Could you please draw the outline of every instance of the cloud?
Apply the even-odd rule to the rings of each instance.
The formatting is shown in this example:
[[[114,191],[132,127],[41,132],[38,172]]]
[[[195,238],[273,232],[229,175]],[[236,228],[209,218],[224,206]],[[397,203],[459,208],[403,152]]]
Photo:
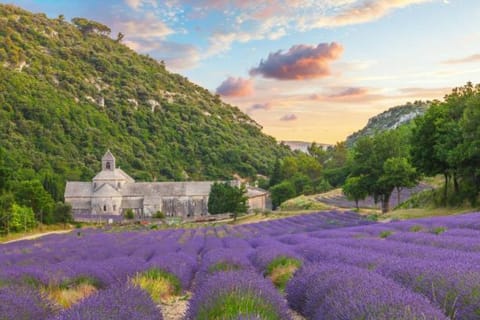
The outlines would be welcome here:
[[[435,99],[440,99],[451,92],[453,88],[447,87],[426,88],[416,87],[411,87],[407,88],[402,88],[398,90],[403,97],[410,99],[430,99],[428,100]]]
[[[244,79],[240,77],[236,78],[230,77],[221,83],[221,85],[216,89],[216,93],[223,96],[232,97],[243,97],[251,95],[254,93],[253,80],[249,79]]]
[[[354,87],[346,87],[334,88],[336,87],[328,89],[327,93],[319,93],[311,94],[308,98],[314,101],[325,102],[338,104],[351,103],[360,104],[365,104],[383,101],[389,97],[383,93],[382,90],[374,88]]]
[[[141,15],[129,17],[117,16],[112,24],[113,28],[125,34],[124,44],[136,51],[141,53],[148,54],[158,60],[163,60],[169,69],[179,70],[195,66],[201,58],[198,48],[193,45],[176,42],[167,40],[167,38],[176,32],[171,28],[160,18],[149,11]],[[143,5],[153,1],[136,1]]]
[[[130,7],[134,9],[135,9],[139,8],[142,3],[142,0],[125,0],[125,3]]]
[[[154,0],[124,0],[124,1],[129,7],[134,9],[137,10],[142,6],[146,4],[150,4],[152,6],[156,7],[156,1]]]
[[[246,110],[247,114],[250,114],[255,111],[260,110],[269,110],[272,108],[272,104],[268,102],[266,103],[260,103],[254,104],[247,108]]]
[[[330,68],[329,64],[333,61],[339,58],[343,51],[343,47],[339,44],[333,42],[331,43],[321,43],[316,46],[302,45],[293,46],[286,52],[278,51],[274,53],[270,53],[266,60],[262,60],[258,66],[250,70],[250,76],[260,75],[266,78],[271,78],[281,80],[298,80],[311,79],[330,76]]]
[[[369,89],[357,87],[349,87],[344,89],[343,89],[338,92],[330,94],[329,97],[332,98],[337,98],[354,97],[363,96],[367,94]]]
[[[474,54],[469,56],[457,59],[452,59],[441,62],[444,64],[456,64],[469,63],[480,62],[480,54]]]
[[[140,18],[131,18],[127,19],[123,18],[118,20],[113,23],[113,27],[118,30],[125,34],[127,38],[132,39],[152,39],[150,38],[164,39],[175,32],[170,28],[162,21],[151,13],[148,13]]]
[[[138,39],[134,40],[128,40],[124,41],[125,45],[138,52],[147,53],[157,60],[163,60],[169,69],[178,70],[189,68],[195,66],[200,59],[200,54],[198,50],[195,46],[188,44],[184,44],[162,40],[148,39]]]
[[[282,121],[294,121],[298,119],[296,115],[292,113],[288,113],[290,114],[286,114],[279,119]]]
[[[201,26],[203,35],[207,36],[207,47],[202,50],[201,59],[207,59],[231,50],[233,43],[244,43],[266,39],[274,40],[295,32],[364,23],[378,19],[397,9],[434,0],[325,0],[319,1],[305,0],[184,0],[123,0],[126,7],[134,9],[134,14],[155,14],[176,31],[183,30],[189,33]],[[144,28],[148,33],[157,31],[161,33],[168,30],[152,25],[152,29]],[[198,22],[190,29],[184,22],[189,20]]]
[[[277,39],[293,32],[306,31],[314,29],[331,28],[366,23],[377,20],[396,10],[404,8],[409,6],[434,1],[432,0],[325,0],[321,1],[303,0],[270,0],[261,2],[255,1],[203,0],[205,1],[190,1],[192,6],[201,6],[206,16],[212,11],[221,11],[225,18],[231,20],[226,23],[222,20],[222,25],[214,28],[209,40],[210,44],[209,53],[206,57],[212,56],[229,50],[234,42],[246,42],[268,38]]]
[[[404,8],[411,5],[429,2],[433,0],[371,0],[367,1],[364,1],[359,4],[351,6],[346,6],[345,8],[341,8],[337,14],[329,16],[322,16],[315,22],[309,24],[305,29],[313,29],[325,27],[336,27],[357,24],[366,23],[380,19],[394,10]]]

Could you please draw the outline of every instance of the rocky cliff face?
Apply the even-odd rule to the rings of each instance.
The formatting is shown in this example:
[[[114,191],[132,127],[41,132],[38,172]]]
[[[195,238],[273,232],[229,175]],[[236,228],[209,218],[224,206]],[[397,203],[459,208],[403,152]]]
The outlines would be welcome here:
[[[430,102],[416,101],[413,103],[408,103],[404,105],[393,107],[382,113],[369,119],[366,126],[360,130],[347,137],[346,141],[348,146],[352,146],[360,137],[372,135],[379,132],[395,129],[401,126],[409,123],[418,116],[423,115],[430,105]]]

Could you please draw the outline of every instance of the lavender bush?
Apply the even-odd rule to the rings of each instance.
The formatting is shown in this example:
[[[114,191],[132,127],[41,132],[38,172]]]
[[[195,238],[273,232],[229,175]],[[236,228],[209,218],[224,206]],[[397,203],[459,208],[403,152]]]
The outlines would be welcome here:
[[[236,319],[253,319],[258,318],[266,320],[283,319],[290,319],[285,302],[273,286],[266,280],[257,274],[247,271],[239,272],[229,271],[215,274],[209,277],[203,282],[202,286],[197,287],[189,304],[186,319],[204,320],[225,319],[223,320]]]
[[[310,319],[480,319],[480,213],[373,224],[352,212],[328,211],[239,226],[212,226],[188,230],[138,231],[116,232],[113,228],[80,230],[69,234],[47,236],[39,239],[0,245],[0,319],[158,319],[161,313],[145,291],[132,285],[134,278],[150,270],[159,270],[175,277],[183,290],[193,291],[188,314],[189,318],[230,319],[289,319],[282,293],[272,285],[272,280],[281,289],[286,284],[286,297],[292,309],[298,310]],[[82,300],[75,300],[71,308],[60,312],[41,294],[51,289],[75,289],[75,284],[84,281],[92,284],[98,291]],[[302,264],[301,269],[291,278],[292,273]],[[246,302],[245,307],[239,307],[236,302]],[[221,312],[229,312],[230,316],[222,316]]]
[[[392,281],[372,272],[357,268],[340,264],[314,264],[300,270],[287,286],[287,298],[291,306],[310,319],[393,319],[402,320],[429,319],[434,320],[447,319],[440,310],[431,305],[427,299],[404,288]]]
[[[125,286],[114,286],[106,290],[97,293],[83,300],[78,304],[58,315],[54,320],[130,320],[134,319],[145,320],[159,320],[163,319],[160,311],[145,291],[133,286],[123,285]]]
[[[4,287],[0,287],[0,320],[37,320],[46,319],[55,313],[52,305],[44,296],[39,293],[39,291],[31,287],[8,285]]]

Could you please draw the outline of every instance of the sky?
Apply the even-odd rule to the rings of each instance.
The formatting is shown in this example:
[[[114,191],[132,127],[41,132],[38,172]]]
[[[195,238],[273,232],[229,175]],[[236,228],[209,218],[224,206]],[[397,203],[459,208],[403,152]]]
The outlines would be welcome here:
[[[139,52],[164,61],[169,70],[186,76],[189,80],[221,95],[223,100],[238,107],[262,126],[264,132],[280,140],[296,140],[331,144],[343,140],[350,134],[362,128],[369,118],[389,108],[409,101],[441,99],[453,89],[468,82],[480,83],[480,1],[476,0],[195,0],[82,0],[26,0],[4,1],[0,2],[15,4],[34,12],[43,12],[52,18],[62,14],[67,18],[83,17],[101,22],[111,27],[113,38],[121,31],[125,35],[123,43]]]

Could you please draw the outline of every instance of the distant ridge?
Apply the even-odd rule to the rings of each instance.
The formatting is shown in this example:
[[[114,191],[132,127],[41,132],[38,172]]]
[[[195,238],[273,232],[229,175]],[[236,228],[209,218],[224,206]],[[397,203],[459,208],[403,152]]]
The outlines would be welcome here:
[[[363,128],[347,137],[346,142],[347,146],[351,147],[358,139],[364,136],[370,136],[380,132],[390,130],[409,123],[415,118],[424,114],[430,105],[431,101],[415,101],[415,102],[393,107],[369,119],[367,125]]]
[[[306,153],[308,153],[308,149],[312,144],[312,142],[300,141],[281,141],[282,144],[289,146],[292,151],[300,151]],[[334,146],[333,145],[321,143],[316,143],[317,146],[321,147],[325,150],[332,146]]]

